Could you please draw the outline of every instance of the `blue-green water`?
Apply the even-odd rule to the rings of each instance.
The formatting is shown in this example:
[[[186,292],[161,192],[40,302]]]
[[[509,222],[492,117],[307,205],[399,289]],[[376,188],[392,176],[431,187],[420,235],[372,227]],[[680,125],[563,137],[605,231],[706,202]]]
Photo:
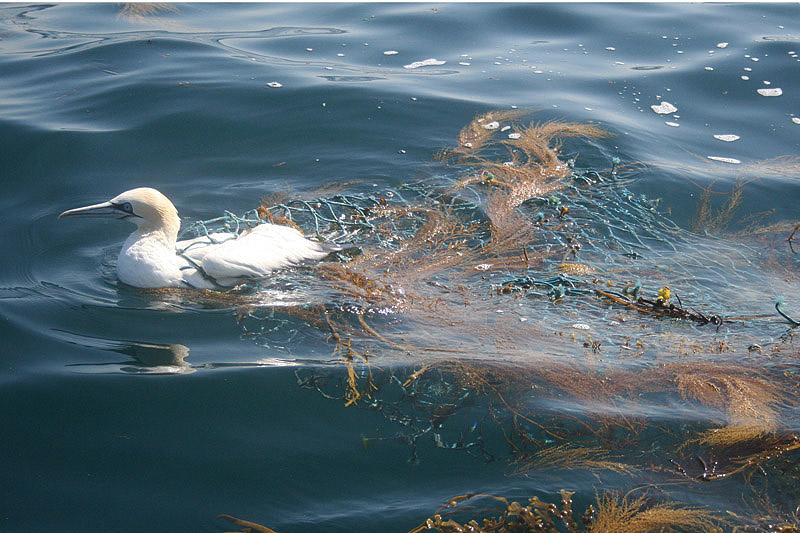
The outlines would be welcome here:
[[[663,274],[650,285],[669,284],[691,294],[694,273],[720,296],[690,304],[725,316],[770,315],[769,319],[698,330],[703,347],[690,346],[694,329],[679,321],[645,320],[633,310],[575,306],[561,313],[547,298],[534,299],[552,321],[505,343],[487,337],[503,312],[534,328],[538,313],[514,310],[523,303],[486,298],[467,329],[436,323],[437,313],[389,324],[409,338],[460,349],[453,357],[493,365],[509,361],[532,368],[563,357],[614,368],[660,366],[656,357],[628,358],[611,326],[627,320],[659,331],[645,342],[653,351],[674,349],[677,364],[735,362],[779,375],[771,431],[784,437],[798,431],[796,351],[772,305],[783,295],[788,309],[800,309],[794,259],[785,241],[797,219],[798,175],[782,156],[796,156],[800,142],[800,9],[794,4],[413,4],[177,4],[143,13],[118,4],[0,5],[0,147],[3,262],[0,271],[0,458],[0,531],[225,531],[221,512],[267,525],[278,531],[409,531],[453,496],[474,492],[558,501],[558,489],[574,490],[580,513],[600,491],[666,484],[670,500],[753,517],[756,513],[742,498],[753,482],[739,473],[707,485],[678,476],[669,460],[680,452],[640,448],[627,459],[641,467],[636,475],[544,468],[517,475],[513,452],[487,413],[514,418],[489,394],[438,427],[447,442],[476,442],[476,426],[490,454],[444,449],[430,431],[410,445],[411,426],[366,399],[354,408],[320,393],[303,380],[314,372],[342,380],[346,370],[324,324],[289,313],[254,334],[240,306],[187,294],[154,294],[121,285],[114,276],[115,255],[130,228],[119,222],[56,220],[64,209],[96,203],[136,186],[156,187],[172,198],[186,222],[247,211],[269,196],[299,197],[335,184],[342,193],[383,195],[407,183],[460,172],[431,160],[477,114],[496,109],[532,109],[532,119],[598,123],[615,137],[566,142],[565,151],[581,169],[608,169],[615,157],[624,165],[643,161],[626,184],[634,193],[661,199],[657,207],[687,233],[682,237],[692,271],[674,269],[682,257],[648,265]],[[697,419],[712,428],[738,420],[733,408],[706,417],[689,396],[642,388],[613,407],[618,415],[635,395],[628,414],[677,434]],[[376,346],[372,366],[402,377],[383,381],[377,397],[397,404],[399,383],[434,357],[430,351]],[[722,239],[693,224],[704,187],[726,192],[744,181],[743,197]],[[522,403],[575,417],[612,408],[552,393],[545,377]],[[786,517],[798,502],[797,473],[788,468],[769,480],[785,492],[775,504]],[[737,234],[754,220],[777,229],[756,239]],[[584,343],[586,321],[605,348],[594,354]],[[606,434],[605,449],[622,454],[631,443]],[[729,270],[703,271],[703,257],[722,257]],[[666,101],[678,110],[658,115],[651,107]],[[693,458],[682,457],[689,478],[698,472]],[[405,68],[432,57],[443,64]],[[779,96],[763,96],[757,90],[781,88]],[[727,343],[711,357],[710,342]],[[711,195],[716,208],[728,197]],[[712,250],[698,260],[691,251]],[[737,135],[731,143],[713,135]]]

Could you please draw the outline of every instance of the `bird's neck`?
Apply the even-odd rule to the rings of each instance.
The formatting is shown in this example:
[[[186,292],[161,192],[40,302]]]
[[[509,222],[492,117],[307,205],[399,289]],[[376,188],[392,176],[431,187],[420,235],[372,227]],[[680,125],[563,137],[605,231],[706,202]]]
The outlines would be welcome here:
[[[171,251],[175,250],[177,239],[180,227],[180,219],[175,215],[174,217],[166,216],[153,223],[145,221],[140,224],[137,229],[130,237],[134,240],[139,240],[146,239],[150,241],[158,243]]]
[[[117,270],[120,280],[129,285],[144,288],[151,288],[175,286],[181,286],[182,275],[180,269],[181,263],[176,253],[176,241],[180,224],[177,215],[173,219],[165,220],[158,224],[140,223],[138,229],[131,234],[123,245],[118,258]]]

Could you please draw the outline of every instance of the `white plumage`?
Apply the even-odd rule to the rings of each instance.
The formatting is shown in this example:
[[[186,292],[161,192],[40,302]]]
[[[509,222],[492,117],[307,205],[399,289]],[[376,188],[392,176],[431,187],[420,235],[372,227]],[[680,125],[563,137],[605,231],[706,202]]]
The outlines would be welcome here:
[[[123,283],[142,288],[181,287],[208,288],[233,286],[247,279],[262,278],[277,270],[310,262],[318,261],[342,247],[308,240],[294,228],[264,223],[240,234],[226,233],[213,233],[215,243],[204,237],[178,242],[177,237],[180,227],[180,220],[176,209],[166,196],[153,188],[137,188],[125,192],[106,202],[63,212],[58,217],[106,217],[124,219],[136,224],[137,228],[126,240],[119,255],[117,266],[118,277]]]

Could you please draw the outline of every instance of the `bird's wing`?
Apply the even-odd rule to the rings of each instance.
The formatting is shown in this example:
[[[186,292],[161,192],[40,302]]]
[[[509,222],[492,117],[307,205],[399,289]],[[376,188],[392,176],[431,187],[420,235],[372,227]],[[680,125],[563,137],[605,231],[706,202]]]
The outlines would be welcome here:
[[[331,252],[319,243],[307,239],[297,230],[289,227],[270,224],[261,224],[237,237],[231,234],[212,234],[217,244],[210,243],[206,237],[178,242],[178,247],[185,250],[183,254],[210,276],[217,280],[246,277],[253,278],[264,277],[273,271],[311,261],[320,260]]]

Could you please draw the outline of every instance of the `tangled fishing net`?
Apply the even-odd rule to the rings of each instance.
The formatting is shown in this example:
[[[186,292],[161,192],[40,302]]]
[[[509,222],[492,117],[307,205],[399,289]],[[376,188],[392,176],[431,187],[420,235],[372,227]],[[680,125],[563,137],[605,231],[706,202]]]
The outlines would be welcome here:
[[[609,134],[595,125],[559,122],[519,124],[522,111],[492,112],[477,117],[460,132],[455,146],[437,154],[439,172],[425,180],[382,189],[380,194],[346,192],[265,203],[241,218],[231,214],[187,228],[183,237],[241,230],[264,221],[292,225],[325,241],[354,244],[359,249],[319,265],[311,274],[296,273],[226,293],[240,299],[236,313],[244,335],[261,345],[287,350],[293,338],[340,365],[299,367],[297,384],[350,406],[378,411],[397,430],[391,435],[361,436],[364,444],[394,439],[407,445],[413,462],[422,443],[491,461],[506,460],[508,475],[536,476],[538,472],[559,471],[577,479],[597,478],[632,487],[661,486],[707,482],[735,484],[759,512],[758,519],[700,509],[671,501],[669,489],[614,495],[604,491],[579,519],[572,518],[571,493],[563,491],[560,505],[533,499],[526,505],[487,495],[495,510],[463,520],[447,517],[474,495],[457,498],[413,531],[594,531],[713,530],[722,526],[757,531],[764,527],[800,528],[795,506],[800,499],[798,456],[798,351],[777,296],[798,294],[796,261],[783,240],[793,224],[753,227],[747,232],[723,233],[723,225],[734,220],[741,185],[718,210],[703,194],[694,225],[703,231],[682,229],[665,214],[659,200],[634,191],[639,177],[657,168],[610,160],[604,169],[583,168],[565,153]],[[275,288],[298,298],[264,305],[261,293]]]

